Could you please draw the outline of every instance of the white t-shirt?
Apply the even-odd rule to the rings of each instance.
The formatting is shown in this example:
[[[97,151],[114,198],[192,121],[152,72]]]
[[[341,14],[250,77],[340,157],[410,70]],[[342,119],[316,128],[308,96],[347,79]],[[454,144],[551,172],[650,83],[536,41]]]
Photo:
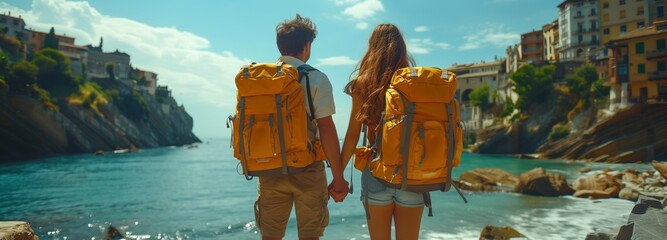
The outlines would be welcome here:
[[[319,71],[310,71],[309,74],[310,90],[313,103],[313,108],[315,111],[315,118],[318,119],[331,116],[335,113],[335,107],[332,86],[327,76],[323,73]],[[296,68],[306,63],[294,57],[288,56],[282,56],[277,60],[290,65]],[[304,90],[304,98],[306,110],[310,117],[310,111],[305,81],[303,84]]]

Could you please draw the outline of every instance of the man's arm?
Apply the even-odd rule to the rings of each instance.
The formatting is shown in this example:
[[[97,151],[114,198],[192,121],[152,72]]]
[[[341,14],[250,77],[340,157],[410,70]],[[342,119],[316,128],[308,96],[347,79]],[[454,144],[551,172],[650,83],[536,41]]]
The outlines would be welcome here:
[[[335,191],[339,194],[344,194],[341,199],[334,198],[337,202],[342,201],[349,190],[348,182],[344,180],[342,162],[340,156],[340,147],[336,127],[331,116],[316,119],[320,136],[320,140],[326,157],[329,161],[333,178],[332,184]]]

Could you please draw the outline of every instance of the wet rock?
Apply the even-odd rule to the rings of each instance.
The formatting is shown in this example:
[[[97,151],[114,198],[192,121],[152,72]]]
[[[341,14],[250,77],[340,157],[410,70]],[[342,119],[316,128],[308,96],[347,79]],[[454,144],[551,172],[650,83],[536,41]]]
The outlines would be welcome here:
[[[39,239],[35,234],[33,230],[27,222],[19,221],[10,221],[6,222],[0,222],[0,240],[37,240]]]
[[[567,184],[565,177],[559,174],[551,173],[546,173],[543,168],[536,168],[532,170],[524,173],[519,176],[519,183],[517,191],[525,194],[545,196],[558,196],[571,194],[575,191]]]
[[[576,191],[574,194],[575,197],[594,198],[592,199],[602,198],[606,198],[617,197],[622,187],[620,180],[608,174],[612,172],[604,173],[595,174],[595,175],[585,177],[581,177],[574,182],[573,187]]]
[[[108,227],[104,237],[104,240],[119,240],[124,238],[124,236],[119,229],[112,225],[108,225],[110,226]]]
[[[519,181],[517,177],[501,169],[495,168],[481,168],[464,172],[460,177],[459,182],[459,187],[464,190],[475,191],[506,191],[511,192],[515,191],[517,184],[518,186]]]
[[[639,192],[635,189],[627,187],[625,188],[624,188],[619,192],[618,197],[622,199],[631,200],[633,201],[638,199],[639,195]]]
[[[502,227],[496,227],[491,225],[487,225],[482,231],[480,235],[480,240],[507,240],[513,238],[525,238],[525,236],[513,228],[508,226]]]
[[[652,166],[658,171],[663,178],[667,179],[667,162],[660,162],[653,160],[652,162]]]

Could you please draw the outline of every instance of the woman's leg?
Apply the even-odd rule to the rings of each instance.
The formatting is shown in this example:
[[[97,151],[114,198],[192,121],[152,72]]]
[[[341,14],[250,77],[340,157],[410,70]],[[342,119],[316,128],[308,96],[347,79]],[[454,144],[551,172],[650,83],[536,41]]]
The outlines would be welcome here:
[[[391,240],[391,230],[392,218],[396,204],[392,202],[390,204],[384,205],[375,205],[369,204],[369,208],[371,219],[367,220],[368,224],[368,227],[371,239],[376,240]]]
[[[419,236],[420,226],[421,221],[424,207],[423,205],[416,207],[407,207],[396,204],[395,207],[395,214],[394,218],[396,231],[396,240],[417,240]]]

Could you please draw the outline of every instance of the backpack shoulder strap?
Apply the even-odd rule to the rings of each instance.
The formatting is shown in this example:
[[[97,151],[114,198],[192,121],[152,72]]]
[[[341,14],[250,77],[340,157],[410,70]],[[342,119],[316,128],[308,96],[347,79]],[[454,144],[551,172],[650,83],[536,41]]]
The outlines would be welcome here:
[[[320,71],[309,65],[305,64],[304,64],[296,68],[297,69],[300,77],[299,82],[302,82],[302,79],[305,78],[306,86],[307,97],[310,113],[312,119],[315,120],[315,111],[314,109],[312,97],[310,85],[309,72],[314,71]]]

